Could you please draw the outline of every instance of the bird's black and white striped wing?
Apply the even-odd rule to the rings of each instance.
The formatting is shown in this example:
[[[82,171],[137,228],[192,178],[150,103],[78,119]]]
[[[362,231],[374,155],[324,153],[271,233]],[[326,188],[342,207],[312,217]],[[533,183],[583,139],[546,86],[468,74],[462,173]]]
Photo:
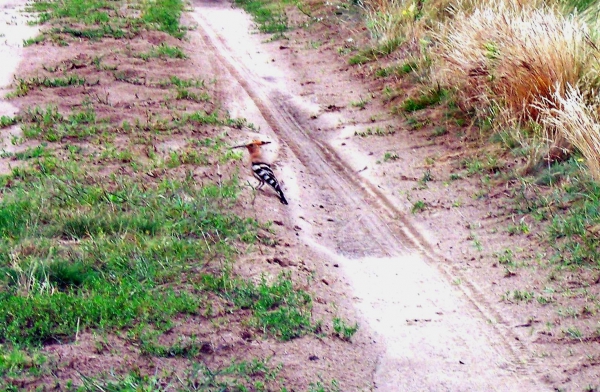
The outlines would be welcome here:
[[[259,180],[261,184],[268,183],[277,193],[280,199],[283,204],[288,204],[277,180],[271,168],[268,164],[261,162],[252,162],[252,170],[255,177]]]

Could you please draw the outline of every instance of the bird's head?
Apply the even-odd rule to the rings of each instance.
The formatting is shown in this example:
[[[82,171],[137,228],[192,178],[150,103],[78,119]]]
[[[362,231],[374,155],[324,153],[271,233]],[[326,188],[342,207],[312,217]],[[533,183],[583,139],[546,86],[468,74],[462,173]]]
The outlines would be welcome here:
[[[262,145],[270,144],[272,142],[270,141],[265,141],[257,140],[253,140],[252,142],[245,144],[235,146],[231,147],[231,149],[240,148],[244,147],[250,150],[251,150]]]

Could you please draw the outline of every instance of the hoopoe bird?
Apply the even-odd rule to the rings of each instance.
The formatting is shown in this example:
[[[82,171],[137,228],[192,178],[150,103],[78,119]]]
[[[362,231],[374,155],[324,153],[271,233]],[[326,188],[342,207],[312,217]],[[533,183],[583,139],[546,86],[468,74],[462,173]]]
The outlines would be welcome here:
[[[277,179],[276,178],[269,164],[265,162],[261,152],[260,146],[272,143],[269,141],[265,141],[255,140],[247,144],[231,147],[232,149],[246,147],[250,155],[250,161],[251,169],[255,178],[259,181],[259,185],[257,187],[260,191],[266,182],[275,190],[282,204],[288,205],[288,201],[286,199]]]

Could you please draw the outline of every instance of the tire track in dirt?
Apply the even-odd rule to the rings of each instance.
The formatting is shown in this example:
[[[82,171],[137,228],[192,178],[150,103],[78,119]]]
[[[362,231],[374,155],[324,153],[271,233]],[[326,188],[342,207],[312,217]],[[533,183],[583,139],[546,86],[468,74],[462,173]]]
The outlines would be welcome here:
[[[303,108],[296,105],[294,96],[282,90],[268,77],[261,77],[244,65],[244,58],[229,47],[226,38],[219,34],[203,14],[204,7],[216,7],[215,3],[196,2],[193,17],[199,24],[201,38],[223,68],[222,72],[231,75],[250,97],[277,138],[281,140],[310,174],[306,177],[315,183],[312,191],[317,193],[317,199],[328,201],[328,207],[350,222],[337,230],[346,232],[342,238],[328,238],[334,243],[335,251],[331,251],[317,243],[314,239],[305,239],[314,247],[334,259],[340,255],[355,259],[367,257],[392,258],[418,254],[420,259],[436,266],[447,282],[460,278],[462,283],[457,287],[484,319],[492,321],[494,336],[486,336],[494,344],[502,344],[511,358],[510,370],[518,372],[520,378],[517,382],[521,388],[515,389],[513,385],[508,384],[497,386],[498,390],[531,390],[531,355],[526,347],[518,341],[508,328],[502,316],[486,299],[484,294],[472,283],[464,279],[458,268],[433,248],[404,215],[387,197],[372,184],[361,178],[348,167],[335,151],[311,132],[308,123],[309,116]],[[379,374],[379,385],[398,385],[391,382],[386,384],[385,378],[394,379],[388,375]],[[303,212],[302,208],[293,207],[296,223]],[[437,386],[450,385],[437,382]],[[359,210],[360,214],[348,213]]]

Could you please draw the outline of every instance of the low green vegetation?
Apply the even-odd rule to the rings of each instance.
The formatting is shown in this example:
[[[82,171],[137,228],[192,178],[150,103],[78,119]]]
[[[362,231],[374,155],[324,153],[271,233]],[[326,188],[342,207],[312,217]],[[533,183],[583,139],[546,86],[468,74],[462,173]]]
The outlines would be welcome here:
[[[109,37],[117,39],[132,38],[139,34],[143,29],[163,31],[177,38],[184,38],[185,31],[180,24],[180,17],[185,5],[181,0],[152,0],[141,2],[135,2],[123,6],[120,1],[98,0],[67,0],[63,1],[49,0],[41,0],[30,3],[27,10],[38,13],[38,23],[42,24],[51,23],[54,27],[43,32],[40,36],[26,41],[25,45],[33,45],[49,39],[62,45],[68,45],[67,37],[91,40],[98,40]]]
[[[424,93],[416,98],[409,98],[404,101],[401,106],[403,111],[408,113],[417,111],[422,110],[430,106],[438,104],[444,100],[448,96],[448,91],[441,89],[434,89]]]
[[[184,8],[184,2],[181,0],[150,0],[145,2],[141,19],[151,26],[155,26],[157,30],[165,32],[177,38],[183,38],[185,33],[180,23],[180,18]]]
[[[245,213],[240,197],[243,188],[237,177],[237,164],[243,153],[229,149],[231,132],[255,127],[244,119],[230,117],[215,98],[216,83],[205,83],[203,78],[188,74],[189,61],[180,46],[136,41],[135,45],[123,44],[119,50],[100,48],[92,55],[39,65],[47,76],[17,77],[10,98],[23,107],[15,116],[0,116],[0,129],[18,124],[23,132],[13,140],[17,151],[2,153],[2,158],[11,159],[11,168],[0,175],[0,389],[34,388],[41,383],[65,390],[203,390],[286,390],[281,365],[258,353],[240,357],[233,346],[215,347],[215,342],[233,327],[242,330],[245,341],[285,342],[307,335],[328,333],[349,341],[358,328],[336,319],[328,332],[324,332],[323,321],[314,319],[312,295],[298,286],[298,278],[290,273],[242,275],[237,265],[240,255],[254,255],[258,247],[278,247],[273,228]],[[178,0],[157,0],[128,2],[101,0],[36,1],[29,6],[38,13],[40,22],[50,25],[41,36],[59,45],[82,45],[81,39],[100,40],[111,38],[135,40],[142,28],[158,30],[166,39],[183,38],[184,30],[178,23],[184,4]],[[77,357],[125,354],[114,342],[128,345],[127,353],[138,366],[102,371],[87,369],[68,381],[61,378],[67,363],[46,349],[47,345],[68,345],[83,340],[88,343]],[[169,358],[178,362],[159,374],[144,365],[148,358]],[[273,11],[265,28],[284,32],[284,15]],[[111,88],[125,86],[132,92],[114,100]],[[167,60],[174,65],[173,75],[165,76],[160,65]],[[216,363],[207,355],[217,351],[231,360]],[[144,60],[149,70],[142,74],[129,65]],[[89,92],[102,79],[103,94]],[[145,96],[152,96],[152,110],[147,110]],[[34,106],[28,101],[34,93],[39,99]],[[93,354],[84,350],[90,344],[95,347]],[[68,88],[68,100],[60,94]]]
[[[568,210],[560,214],[555,214],[551,217],[548,229],[549,241],[554,246],[556,253],[554,257],[557,262],[563,265],[590,265],[596,268],[600,268],[600,186],[597,182],[591,181],[584,176],[579,175],[561,184],[563,193],[560,194],[560,202],[562,206],[568,206]]]
[[[377,126],[379,127],[371,128],[373,127],[369,127],[364,131],[355,131],[354,136],[364,137],[371,136],[387,136],[392,135],[397,131],[392,127],[387,127],[385,128]]]
[[[149,51],[134,55],[146,61],[151,58],[159,58],[163,59],[168,58],[179,59],[183,59],[187,58],[187,57],[181,48],[174,46],[170,46],[163,43],[159,45],[151,48]]]
[[[17,120],[13,117],[3,115],[1,116],[0,117],[0,129],[3,128],[9,127],[15,124],[16,124]]]
[[[286,15],[284,6],[286,2],[285,1],[281,2],[265,0],[235,0],[235,4],[241,7],[253,16],[258,28],[261,32],[275,34],[275,37],[281,37],[289,28],[288,16]]]
[[[372,48],[366,49],[353,56],[349,60],[349,65],[358,65],[367,63],[384,57],[390,54],[396,50],[403,42],[403,40],[399,38],[394,38],[383,42]]]
[[[417,200],[419,201],[414,202],[411,209],[411,212],[414,214],[421,212],[426,210],[428,205],[427,204],[426,202],[422,200]]]
[[[375,77],[382,78],[392,76],[403,76],[409,74],[414,71],[418,69],[417,63],[413,61],[408,61],[401,65],[395,65],[378,69],[375,73]]]
[[[232,391],[239,391],[254,390],[258,391],[277,390],[286,390],[282,385],[282,381],[278,376],[281,369],[280,365],[274,366],[267,360],[258,360],[249,361],[234,361],[228,366],[210,368],[201,362],[195,362],[191,368],[187,371],[184,377],[180,377],[173,381],[166,377],[160,375],[150,376],[144,376],[135,372],[119,377],[83,377],[82,391],[166,391],[175,388],[179,390]],[[163,387],[166,383],[170,387]]]
[[[19,78],[16,82],[16,88],[14,92],[8,94],[6,98],[10,98],[26,96],[32,89],[41,88],[54,88],[61,87],[91,85],[98,84],[98,81],[91,83],[84,78],[77,75],[66,75],[63,77],[56,78],[40,77],[34,77],[27,79]]]
[[[337,317],[333,319],[333,324],[334,334],[341,339],[349,342],[352,337],[358,330],[358,323],[356,323],[352,326],[348,325],[343,319]]]

